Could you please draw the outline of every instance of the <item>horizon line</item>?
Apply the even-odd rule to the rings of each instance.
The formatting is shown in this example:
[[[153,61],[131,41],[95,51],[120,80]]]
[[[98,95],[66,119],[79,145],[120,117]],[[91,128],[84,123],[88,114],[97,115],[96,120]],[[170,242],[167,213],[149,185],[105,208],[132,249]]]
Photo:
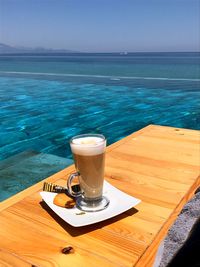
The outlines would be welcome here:
[[[105,51],[95,51],[97,52],[91,51],[86,51],[88,52],[82,51],[61,51],[55,51],[50,52],[46,51],[40,52],[35,51],[19,52],[5,52],[1,53],[0,51],[0,56],[5,55],[22,55],[35,54],[39,55],[46,54],[119,54],[123,56],[123,55],[141,53],[200,53],[200,49],[199,51],[123,51],[109,51],[111,52]],[[59,49],[54,49],[57,50]],[[61,48],[60,50],[62,50]]]

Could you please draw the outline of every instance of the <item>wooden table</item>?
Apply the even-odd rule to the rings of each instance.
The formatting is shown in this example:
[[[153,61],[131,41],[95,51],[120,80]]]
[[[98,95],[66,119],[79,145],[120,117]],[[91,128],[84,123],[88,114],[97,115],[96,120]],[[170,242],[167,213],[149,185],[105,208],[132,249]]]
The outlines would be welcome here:
[[[119,266],[151,266],[160,242],[164,237],[183,206],[190,198],[200,183],[199,173],[200,169],[200,135],[199,131],[151,125],[108,147],[106,159],[106,180],[121,190],[142,200],[140,204],[128,211],[116,217],[97,224],[84,227],[74,228],[63,221],[42,203],[39,193],[42,187],[43,181],[5,201],[0,204],[0,266],[6,267],[10,266],[14,267],[33,266],[40,267],[44,266],[71,267],[110,266],[114,267]],[[69,174],[74,170],[74,165],[48,178],[47,180],[64,185]],[[67,254],[61,253],[62,248],[72,246],[75,253]]]

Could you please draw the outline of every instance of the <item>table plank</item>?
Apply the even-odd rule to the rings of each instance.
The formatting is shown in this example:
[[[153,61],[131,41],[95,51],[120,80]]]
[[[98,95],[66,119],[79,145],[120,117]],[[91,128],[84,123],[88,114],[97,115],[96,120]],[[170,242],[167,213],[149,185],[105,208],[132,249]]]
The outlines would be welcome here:
[[[100,223],[84,227],[75,228],[64,222],[56,215],[42,202],[39,193],[42,187],[43,181],[1,203],[0,204],[0,266],[59,266],[63,267],[72,266],[111,266],[152,266],[155,254],[160,242],[186,202],[190,199],[196,188],[200,185],[199,167],[200,161],[200,135],[199,131],[151,125],[107,147],[105,176],[106,180],[121,190],[142,200],[140,204],[120,215]],[[74,169],[73,165],[45,180],[64,185],[68,176]],[[67,255],[61,253],[62,248],[72,246],[75,252]]]

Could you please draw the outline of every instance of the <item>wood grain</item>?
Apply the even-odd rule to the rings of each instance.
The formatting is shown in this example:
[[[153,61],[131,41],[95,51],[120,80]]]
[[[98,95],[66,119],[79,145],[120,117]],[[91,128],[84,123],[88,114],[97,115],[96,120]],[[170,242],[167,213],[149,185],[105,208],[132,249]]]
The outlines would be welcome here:
[[[78,266],[83,267],[92,266],[128,266],[147,267],[152,265],[159,244],[178,215],[184,204],[189,200],[200,183],[200,131],[151,125],[107,147],[105,175],[106,180],[121,190],[142,200],[140,204],[120,215],[100,223],[84,227],[74,228],[63,221],[56,215],[42,202],[39,193],[42,187],[43,181],[0,203],[0,266],[4,267],[17,266],[58,267]],[[61,185],[65,185],[68,174],[74,171],[73,165],[45,180],[55,182]],[[71,245],[75,252],[66,255],[61,252],[63,248]]]

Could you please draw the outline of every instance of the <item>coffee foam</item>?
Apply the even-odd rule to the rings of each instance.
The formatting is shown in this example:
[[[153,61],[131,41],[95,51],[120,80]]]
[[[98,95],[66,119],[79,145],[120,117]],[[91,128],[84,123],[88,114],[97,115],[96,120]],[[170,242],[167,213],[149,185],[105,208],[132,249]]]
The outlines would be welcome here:
[[[85,137],[74,139],[73,140],[70,145],[71,145],[71,149],[74,154],[89,156],[101,154],[105,151],[106,143],[103,139],[99,137],[95,137],[91,136],[92,137]]]

